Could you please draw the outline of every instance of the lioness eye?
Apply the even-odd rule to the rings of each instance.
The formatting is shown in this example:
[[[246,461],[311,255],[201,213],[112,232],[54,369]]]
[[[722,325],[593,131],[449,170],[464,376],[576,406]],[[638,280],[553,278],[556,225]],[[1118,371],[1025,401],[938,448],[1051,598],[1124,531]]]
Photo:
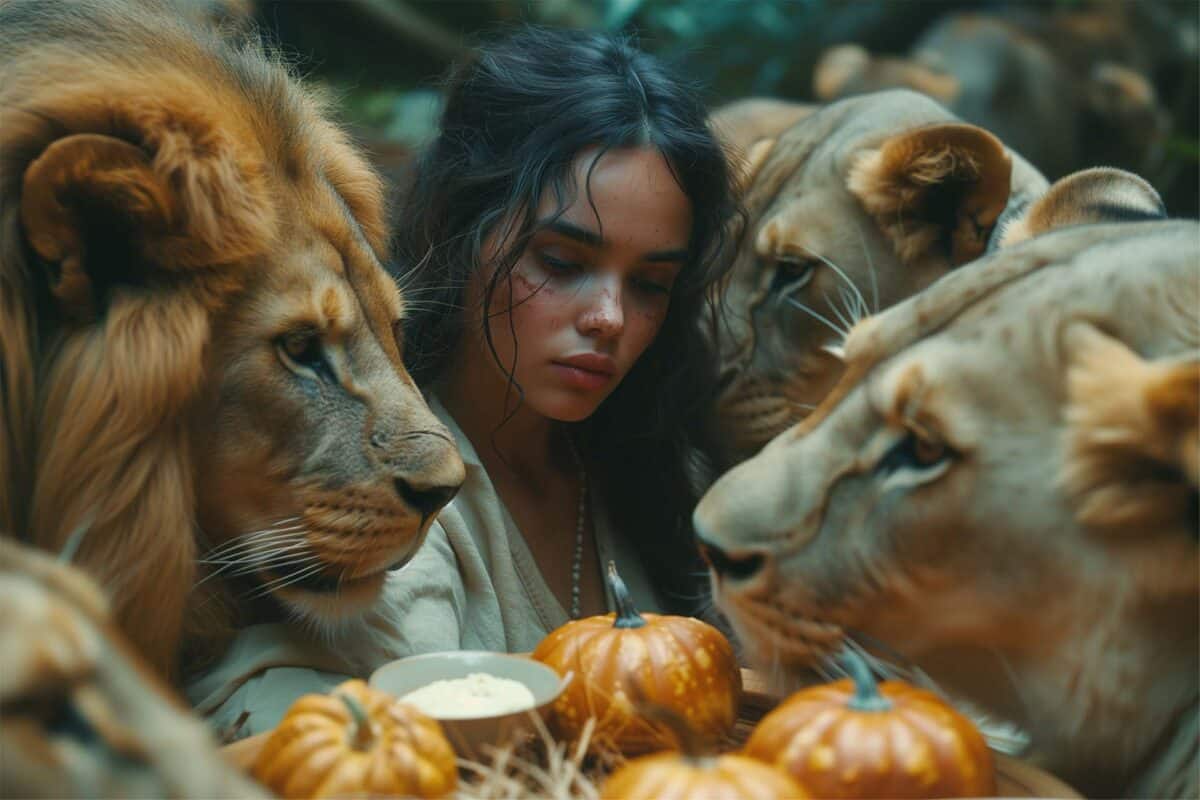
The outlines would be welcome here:
[[[876,465],[876,471],[885,475],[903,468],[916,469],[928,469],[939,465],[952,456],[952,450],[942,442],[921,436],[910,431],[893,446]]]
[[[817,262],[812,259],[786,256],[777,258],[774,263],[775,269],[769,291],[773,293],[798,290],[809,283],[813,276]]]
[[[943,460],[947,455],[947,448],[944,443],[923,438],[913,434],[913,454],[915,462],[921,466],[931,466]]]

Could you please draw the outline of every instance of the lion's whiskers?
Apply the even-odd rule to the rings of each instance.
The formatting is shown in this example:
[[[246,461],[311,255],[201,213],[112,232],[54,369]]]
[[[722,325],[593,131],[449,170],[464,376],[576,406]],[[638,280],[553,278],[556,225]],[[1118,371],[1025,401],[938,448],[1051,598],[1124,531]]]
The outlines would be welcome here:
[[[318,563],[313,565],[299,569],[268,582],[260,585],[257,590],[243,595],[244,599],[252,600],[267,596],[273,592],[286,587],[321,571],[323,564]]]
[[[276,522],[265,528],[239,535],[211,550],[196,561],[201,565],[215,567],[193,585],[197,588],[216,576],[235,577],[255,572],[269,567],[275,570],[302,567],[306,568],[320,559],[311,552],[307,539],[307,526],[295,523],[299,521],[299,517],[290,517]]]

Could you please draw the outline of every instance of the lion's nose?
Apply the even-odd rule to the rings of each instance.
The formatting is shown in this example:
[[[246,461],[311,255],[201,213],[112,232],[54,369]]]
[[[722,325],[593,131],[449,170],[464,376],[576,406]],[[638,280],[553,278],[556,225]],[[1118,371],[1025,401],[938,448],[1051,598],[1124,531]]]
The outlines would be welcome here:
[[[461,485],[457,483],[450,485],[415,486],[412,482],[403,478],[395,478],[394,482],[397,492],[404,501],[427,517],[437,512],[443,507],[455,496]]]
[[[727,551],[716,545],[703,539],[698,539],[698,545],[702,556],[705,560],[720,576],[735,580],[748,580],[761,571],[766,562],[766,555],[763,551],[751,550],[733,552]]]

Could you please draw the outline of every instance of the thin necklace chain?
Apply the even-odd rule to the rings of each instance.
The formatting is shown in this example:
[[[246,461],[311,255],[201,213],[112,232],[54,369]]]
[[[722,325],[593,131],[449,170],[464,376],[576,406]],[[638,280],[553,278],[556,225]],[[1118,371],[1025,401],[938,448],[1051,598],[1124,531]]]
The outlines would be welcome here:
[[[582,614],[581,593],[581,581],[584,547],[584,538],[586,518],[586,503],[588,491],[587,476],[582,460],[572,439],[568,437],[568,445],[579,474],[579,490],[574,549],[571,570],[571,588],[570,619],[580,619]]]

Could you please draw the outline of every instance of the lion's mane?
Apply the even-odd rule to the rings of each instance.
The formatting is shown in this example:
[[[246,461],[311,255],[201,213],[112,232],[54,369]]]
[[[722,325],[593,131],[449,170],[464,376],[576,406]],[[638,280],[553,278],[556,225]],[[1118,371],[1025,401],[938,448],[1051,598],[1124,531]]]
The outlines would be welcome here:
[[[208,348],[216,318],[256,270],[272,269],[268,254],[278,235],[277,186],[294,177],[295,164],[316,158],[377,252],[385,249],[380,182],[335,127],[325,121],[320,99],[302,89],[256,42],[234,42],[143,4],[132,14],[119,3],[11,2],[0,12],[0,248],[0,527],[48,549],[60,550],[76,531],[83,537],[77,560],[111,593],[116,620],[161,671],[172,671],[196,568],[192,414],[208,368]]]

